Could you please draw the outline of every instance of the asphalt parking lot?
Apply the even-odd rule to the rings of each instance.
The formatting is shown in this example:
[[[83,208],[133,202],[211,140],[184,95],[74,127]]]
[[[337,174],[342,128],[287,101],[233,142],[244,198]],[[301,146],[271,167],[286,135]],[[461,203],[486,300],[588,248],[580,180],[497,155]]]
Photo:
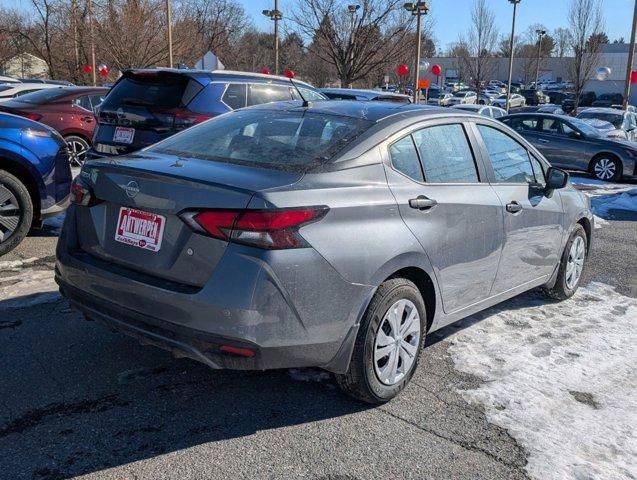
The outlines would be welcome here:
[[[529,451],[504,428],[497,425],[483,405],[469,400],[467,394],[484,384],[480,377],[459,370],[450,351],[463,347],[456,336],[511,308],[525,316],[525,308],[544,310],[553,307],[533,291],[429,336],[419,369],[406,392],[385,406],[372,408],[342,395],[328,374],[316,369],[257,372],[214,371],[189,359],[175,359],[162,350],[144,346],[93,322],[87,322],[56,294],[50,278],[58,226],[55,222],[42,231],[30,235],[24,243],[0,262],[0,365],[4,380],[0,385],[0,477],[10,479],[72,478],[119,479],[283,478],[348,479],[403,478],[513,479],[528,478]],[[585,283],[611,285],[620,295],[637,299],[637,221],[611,209],[595,236]],[[629,462],[626,468],[621,461],[613,478],[633,478]],[[580,404],[593,399],[576,393],[572,394]]]

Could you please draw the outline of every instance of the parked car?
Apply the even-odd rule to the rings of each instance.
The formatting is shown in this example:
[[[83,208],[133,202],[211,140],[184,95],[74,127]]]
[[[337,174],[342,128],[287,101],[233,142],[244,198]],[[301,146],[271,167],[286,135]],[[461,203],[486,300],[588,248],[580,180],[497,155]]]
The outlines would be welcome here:
[[[477,96],[476,92],[469,90],[462,90],[464,91],[459,91],[455,93],[448,103],[449,105],[468,104],[473,104],[477,103]]]
[[[615,138],[624,139],[632,141],[637,141],[637,114],[631,112],[608,108],[591,107],[577,114],[577,118],[584,119],[596,119],[611,123],[614,128],[610,130],[606,129],[606,136],[610,138]]]
[[[511,108],[524,107],[526,100],[522,95],[518,94],[511,94],[509,101],[509,107]],[[496,106],[500,108],[506,109],[507,101],[507,94],[503,94],[493,100],[492,105]]]
[[[579,103],[578,107],[588,107],[592,105],[597,98],[595,92],[589,91],[587,92],[583,92],[580,96]],[[575,93],[568,93],[562,102],[562,108],[565,112],[570,114],[574,110],[575,106]]]
[[[426,103],[427,105],[442,106],[449,106],[450,101],[453,96],[452,94],[444,91],[435,91],[429,93],[428,99]]]
[[[318,90],[329,99],[353,100],[360,101],[384,101],[402,103],[411,103],[411,97],[407,95],[396,93],[391,93],[375,90],[357,89],[335,88],[323,88]]]
[[[485,116],[493,118],[499,118],[508,114],[504,109],[495,106],[481,105],[469,105],[465,104],[463,105],[454,105],[452,108],[474,113]]]
[[[97,125],[93,139],[93,146],[87,153],[88,158],[123,154],[140,149],[164,139],[177,132],[213,117],[246,106],[277,101],[299,99],[299,90],[306,100],[325,100],[325,96],[307,83],[278,76],[221,70],[213,71],[174,69],[138,69],[125,71],[112,88],[104,102],[100,105]]]
[[[0,75],[0,84],[18,83],[22,83],[17,79],[13,77],[6,76]]]
[[[519,93],[525,100],[525,104],[530,105],[537,105],[549,103],[550,99],[548,95],[544,94],[544,92],[540,90],[530,89],[523,89]]]
[[[17,246],[24,238],[32,226],[37,228],[46,217],[57,215],[65,209],[68,202],[71,180],[71,173],[67,156],[67,148],[64,139],[52,128],[26,118],[0,112],[0,257]]]
[[[477,103],[481,105],[491,105],[494,100],[498,97],[499,97],[500,93],[493,90],[484,90],[479,93]]]
[[[496,80],[492,80],[487,83],[487,87],[491,88],[495,90],[499,93],[505,93],[507,88],[506,84],[500,81]]]
[[[106,96],[108,89],[100,87],[63,87],[65,88],[46,89],[23,95],[0,104],[0,112],[13,113],[49,125],[60,133],[66,141],[69,147],[69,160],[73,166],[79,166],[84,162],[86,153],[90,146],[96,123],[94,111]]]
[[[36,83],[53,84],[61,86],[76,86],[72,82],[61,80],[44,79],[36,78],[19,78],[20,82],[25,83]]]
[[[580,119],[559,115],[533,113],[511,114],[500,120],[517,131],[531,143],[554,165],[559,167],[590,172],[599,180],[612,181],[617,181],[621,178],[637,178],[637,145],[629,142],[621,142],[602,137],[597,130]]]
[[[623,104],[623,95],[619,93],[605,93],[596,98],[591,104],[591,106],[596,107],[604,107],[609,108],[613,106],[611,105],[618,104]]]
[[[587,198],[568,184],[568,173],[550,166],[536,149],[500,122],[458,111],[382,102],[325,101],[304,109],[300,102],[282,102],[239,110],[186,130],[137,154],[87,162],[73,184],[73,198],[57,247],[56,279],[64,296],[90,319],[98,319],[124,332],[216,368],[257,369],[319,366],[335,373],[337,382],[347,393],[370,403],[386,402],[403,390],[415,371],[426,333],[532,288],[544,286],[553,298],[569,298],[577,289],[594,226]]]
[[[57,88],[62,88],[62,86],[57,84],[31,83],[24,83],[13,83],[0,85],[0,102],[4,102],[20,96],[24,95],[44,89]]]

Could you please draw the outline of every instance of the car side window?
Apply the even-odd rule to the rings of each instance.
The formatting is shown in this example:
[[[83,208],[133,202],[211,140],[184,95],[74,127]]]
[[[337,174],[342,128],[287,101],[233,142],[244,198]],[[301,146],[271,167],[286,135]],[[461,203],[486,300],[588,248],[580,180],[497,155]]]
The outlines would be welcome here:
[[[451,124],[430,127],[419,130],[413,133],[413,137],[420,156],[424,172],[425,182],[430,183],[478,183],[479,179],[474,158],[467,139],[463,126],[459,124]]]
[[[512,138],[497,129],[483,125],[477,125],[489,154],[494,171],[496,183],[536,183],[536,180],[528,151],[520,144]]]
[[[75,104],[89,111],[92,111],[92,106],[90,98],[90,95],[84,95],[82,96],[77,98],[72,102]]]
[[[519,117],[517,118],[506,119],[505,123],[515,130],[518,131],[536,131],[538,126],[538,119],[535,117]]]
[[[292,100],[292,96],[290,92],[289,87],[285,86],[268,84],[249,84],[248,102],[248,106],[256,105],[279,101]]]
[[[409,135],[391,144],[389,149],[392,164],[395,169],[401,172],[414,180],[422,182],[424,179],[419,157],[411,135]]]
[[[533,155],[529,154],[529,157],[531,162],[535,177],[536,182],[545,186],[546,182],[545,177],[544,167],[540,161],[536,159]]]
[[[91,104],[93,109],[100,105],[104,100],[106,96],[106,94],[98,94],[96,95],[91,95],[90,98]]]
[[[226,105],[234,110],[245,107],[246,105],[246,84],[241,84],[232,83],[228,84],[224,93],[222,97],[222,100]]]

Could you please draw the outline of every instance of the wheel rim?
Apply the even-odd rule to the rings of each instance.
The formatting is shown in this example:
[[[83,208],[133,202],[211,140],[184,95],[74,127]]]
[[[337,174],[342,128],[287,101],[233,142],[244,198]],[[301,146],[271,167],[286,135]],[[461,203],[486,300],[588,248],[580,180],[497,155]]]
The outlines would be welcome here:
[[[67,144],[69,153],[69,161],[72,166],[80,166],[84,163],[87,150],[88,150],[88,144],[84,140],[76,138],[71,138],[67,140]]]
[[[566,267],[566,285],[571,291],[578,283],[584,266],[585,254],[585,242],[581,236],[576,237],[571,246]]]
[[[394,385],[399,382],[408,374],[416,359],[420,340],[420,319],[418,311],[414,303],[406,299],[401,299],[393,304],[388,310],[380,324],[374,343],[374,362],[375,372],[380,382],[386,385]]]
[[[0,183],[0,243],[6,241],[15,231],[18,227],[21,217],[21,210],[16,196],[4,185]]]
[[[597,161],[594,166],[594,172],[597,178],[604,180],[607,180],[613,178],[616,172],[616,166],[614,161],[606,158],[602,158]]]

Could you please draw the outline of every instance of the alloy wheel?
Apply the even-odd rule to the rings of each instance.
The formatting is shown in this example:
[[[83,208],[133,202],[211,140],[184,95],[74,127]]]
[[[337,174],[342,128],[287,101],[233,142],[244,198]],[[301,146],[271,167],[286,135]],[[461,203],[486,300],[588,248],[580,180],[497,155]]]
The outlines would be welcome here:
[[[0,183],[0,243],[6,241],[15,231],[19,225],[22,213],[16,196],[4,185]]]
[[[594,167],[594,173],[597,178],[603,180],[609,180],[615,176],[617,167],[614,161],[610,159],[606,158],[601,158],[595,162]]]
[[[572,291],[579,282],[583,270],[585,258],[585,244],[584,239],[580,236],[576,236],[569,251],[569,255],[566,266],[565,279],[567,287]]]
[[[82,139],[77,137],[71,137],[66,140],[68,148],[69,154],[69,162],[72,166],[81,167],[85,161],[86,153],[89,147],[88,143]]]
[[[414,303],[406,299],[400,299],[389,308],[379,326],[374,343],[374,364],[375,372],[380,382],[386,385],[394,385],[402,380],[409,372],[416,358],[420,340],[420,319],[418,311]]]

